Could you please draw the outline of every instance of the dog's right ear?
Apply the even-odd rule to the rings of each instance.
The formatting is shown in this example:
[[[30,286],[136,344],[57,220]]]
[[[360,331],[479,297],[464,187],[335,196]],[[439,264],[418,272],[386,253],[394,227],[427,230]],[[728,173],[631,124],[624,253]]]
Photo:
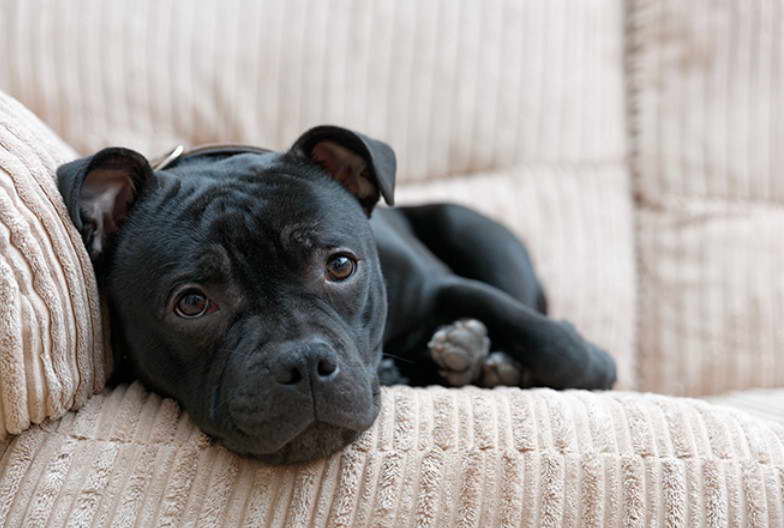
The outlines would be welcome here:
[[[325,125],[312,128],[299,137],[289,151],[289,155],[308,160],[320,166],[358,200],[368,217],[381,196],[390,205],[394,205],[394,194],[396,163],[394,151],[387,144],[351,130],[336,126]]]
[[[96,262],[105,251],[111,242],[112,236],[119,230],[140,192],[153,179],[153,171],[145,157],[132,150],[116,147],[104,149],[92,156],[75,160],[59,167],[57,171],[57,184],[73,223],[81,234],[91,259]]]

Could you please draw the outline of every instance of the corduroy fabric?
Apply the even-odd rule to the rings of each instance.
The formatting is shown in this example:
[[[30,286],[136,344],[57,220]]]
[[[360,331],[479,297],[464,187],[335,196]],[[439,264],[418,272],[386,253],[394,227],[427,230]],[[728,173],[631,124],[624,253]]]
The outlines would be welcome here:
[[[634,187],[638,203],[638,268],[640,273],[638,370],[640,389],[683,395],[714,394],[744,387],[784,387],[784,334],[781,323],[784,313],[784,246],[780,237],[784,229],[784,104],[784,4],[779,0],[719,1],[637,0],[629,2],[628,27],[629,104]]]
[[[450,199],[478,207],[507,223],[530,242],[556,316],[573,319],[588,336],[618,355],[622,386],[633,386],[635,368],[645,388],[695,394],[754,384],[781,385],[780,205],[779,116],[781,5],[770,1],[627,2],[628,103],[634,178],[631,194],[626,170],[621,57],[623,4],[619,1],[380,3],[231,2],[179,3],[34,3],[6,0],[2,5],[0,85],[13,91],[84,152],[119,143],[153,154],[175,142],[240,141],[275,147],[287,146],[303,128],[324,120],[347,124],[392,142],[401,156],[401,200]],[[0,441],[0,522],[10,526],[601,526],[783,526],[784,522],[784,401],[777,392],[741,393],[711,400],[770,420],[693,400],[641,394],[502,390],[385,389],[382,415],[372,429],[346,451],[326,460],[291,468],[270,468],[236,457],[202,435],[174,403],[148,393],[137,384],[96,395],[82,409]],[[75,155],[17,104],[3,97],[0,102],[0,244],[0,256],[18,267],[0,277],[15,303],[0,306],[0,389],[16,406],[3,434],[79,406],[103,381],[97,308],[88,264],[50,181],[55,165]],[[639,303],[642,362],[625,353],[634,344],[635,303]],[[635,233],[630,222],[632,195],[640,205]],[[34,319],[18,314],[25,302],[40,309]],[[70,324],[59,330],[41,325],[58,317]],[[634,250],[643,294],[636,300]],[[28,253],[28,230],[42,249]]]
[[[93,397],[80,412],[32,428],[11,442],[0,461],[0,516],[10,526],[172,526],[359,527],[614,526],[781,526],[784,521],[784,426],[699,401],[641,394],[505,389],[490,391],[471,388],[458,390],[396,388],[383,390],[382,414],[376,424],[345,451],[325,460],[292,467],[269,467],[231,454],[198,431],[171,400],[163,400],[134,384]]]
[[[625,161],[622,5],[614,0],[588,2],[517,0],[415,2],[411,0],[390,3],[345,0],[332,4],[279,0],[256,4],[235,1],[171,2],[114,2],[112,6],[89,0],[65,4],[0,0],[8,14],[3,23],[9,38],[0,39],[0,55],[12,59],[0,65],[0,87],[18,96],[83,154],[113,144],[136,148],[151,156],[177,143],[242,142],[284,149],[306,128],[325,121],[350,126],[388,141],[397,150],[400,182],[398,204],[432,198],[458,200],[492,214],[525,238],[546,282],[553,315],[574,321],[586,336],[609,350],[620,361],[621,387],[634,388],[635,294],[631,199]],[[426,180],[440,183],[420,186]]]
[[[74,153],[18,102],[0,92],[0,440],[8,433],[17,433],[45,419],[61,416],[69,409],[80,407],[93,392],[102,390],[104,381],[103,347],[96,290],[91,265],[83,248],[81,239],[71,223],[53,179],[56,166],[74,157]]]
[[[771,421],[775,421],[784,424],[784,389],[758,389],[754,390],[739,391],[723,395],[706,397],[705,400],[714,404],[732,407],[743,411],[756,417]]]
[[[3,0],[3,37],[0,41],[0,88],[19,98],[82,154],[110,145],[122,145],[152,156],[177,143],[242,142],[278,149],[289,146],[307,127],[328,122],[348,126],[388,141],[397,149],[401,180],[422,179],[498,169],[522,162],[606,163],[623,161],[625,153],[622,59],[623,54],[622,5],[618,0],[571,1],[561,0],[416,1],[375,2],[344,0],[329,3],[294,0],[247,2],[240,0],[121,1],[80,0],[68,3]]]

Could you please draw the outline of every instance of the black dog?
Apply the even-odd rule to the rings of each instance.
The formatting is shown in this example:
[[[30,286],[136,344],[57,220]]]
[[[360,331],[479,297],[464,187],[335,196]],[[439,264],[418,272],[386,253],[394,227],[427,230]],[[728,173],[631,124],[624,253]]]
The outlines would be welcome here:
[[[407,379],[411,384],[507,384],[609,389],[616,377],[612,358],[580,337],[570,324],[546,318],[544,295],[524,246],[504,227],[468,209],[447,204],[377,210],[368,220],[380,196],[392,204],[396,157],[386,144],[338,127],[323,126],[303,134],[288,152],[276,153],[250,147],[207,148],[169,159],[167,166],[155,171],[142,155],[123,148],[110,148],[59,167],[58,183],[73,222],[81,232],[110,310],[116,381],[137,377],[159,393],[176,398],[201,428],[233,450],[275,463],[309,460],[340,449],[372,424],[378,413],[382,350],[396,358],[392,367],[386,360],[381,369],[385,382]],[[486,331],[500,353],[489,354]]]

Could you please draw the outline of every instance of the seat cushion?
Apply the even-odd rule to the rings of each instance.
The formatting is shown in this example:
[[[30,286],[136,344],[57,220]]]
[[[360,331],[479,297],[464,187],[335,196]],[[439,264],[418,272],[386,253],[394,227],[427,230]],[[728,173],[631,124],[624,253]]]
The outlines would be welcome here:
[[[752,390],[738,391],[722,395],[706,397],[705,400],[717,405],[725,406],[738,409],[759,418],[784,424],[784,389],[758,389]]]
[[[358,528],[368,526],[420,527],[567,526],[705,526],[744,525],[779,527],[784,521],[784,426],[702,401],[636,393],[502,389],[387,388],[382,391],[382,411],[375,425],[345,450],[329,458],[302,465],[272,467],[232,454],[199,432],[173,401],[159,398],[137,384],[115,388],[92,398],[82,410],[31,428],[5,445],[0,464],[0,517],[10,526],[43,526],[48,522],[97,526],[322,526]]]

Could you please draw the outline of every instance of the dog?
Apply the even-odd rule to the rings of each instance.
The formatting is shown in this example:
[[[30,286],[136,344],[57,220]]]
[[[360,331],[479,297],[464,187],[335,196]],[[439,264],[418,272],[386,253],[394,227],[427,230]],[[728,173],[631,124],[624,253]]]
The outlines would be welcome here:
[[[389,145],[345,128],[323,125],[306,131],[285,153],[240,146],[221,146],[174,154],[154,168],[144,155],[116,146],[58,167],[57,183],[70,216],[84,241],[110,314],[115,384],[137,378],[159,394],[176,399],[200,428],[234,451],[273,464],[302,462],[325,456],[344,447],[372,425],[379,411],[380,385],[401,382],[412,384],[549,386],[555,388],[608,389],[616,380],[613,357],[581,337],[570,323],[547,318],[545,293],[524,246],[507,228],[468,208],[452,204],[376,208],[381,198],[393,206],[396,161]]]

